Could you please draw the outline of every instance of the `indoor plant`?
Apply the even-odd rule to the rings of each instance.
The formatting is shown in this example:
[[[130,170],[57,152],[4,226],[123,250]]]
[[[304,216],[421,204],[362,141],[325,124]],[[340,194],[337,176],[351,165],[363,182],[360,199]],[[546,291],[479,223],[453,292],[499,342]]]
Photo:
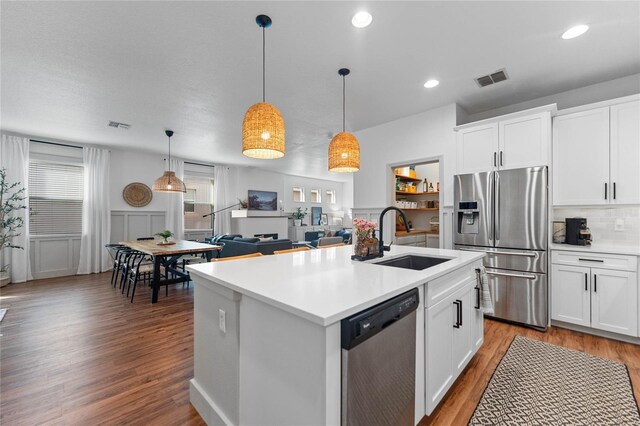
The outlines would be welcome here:
[[[6,248],[23,249],[23,247],[12,244],[12,239],[17,236],[21,235],[19,229],[23,227],[24,223],[23,218],[15,216],[13,213],[27,208],[23,202],[26,197],[24,196],[25,188],[19,188],[20,182],[8,183],[6,179],[6,169],[0,167],[0,255]],[[0,287],[2,287],[10,282],[9,265],[4,265],[0,264]],[[0,257],[3,261],[5,257]]]
[[[307,214],[308,209],[306,207],[304,211],[303,212],[301,207],[297,207],[296,211],[292,214],[292,218],[294,219],[294,226],[301,226],[302,224],[302,220]]]
[[[169,242],[168,238],[172,237],[175,235],[169,230],[163,230],[163,231],[156,233],[155,236],[158,236],[162,238],[163,239],[161,243],[162,244],[169,244]]]

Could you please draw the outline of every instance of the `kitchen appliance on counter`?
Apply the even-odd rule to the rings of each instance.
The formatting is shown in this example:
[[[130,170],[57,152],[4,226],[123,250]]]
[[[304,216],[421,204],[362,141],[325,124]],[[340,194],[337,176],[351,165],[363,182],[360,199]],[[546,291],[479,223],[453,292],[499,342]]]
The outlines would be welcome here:
[[[565,240],[566,244],[583,246],[590,245],[592,240],[591,233],[588,227],[586,218],[565,218],[566,226],[566,235]]]
[[[545,330],[548,324],[548,289],[547,266],[548,226],[548,187],[547,166],[459,175],[454,176],[454,241],[456,249],[485,252],[484,263],[489,280],[489,287],[494,305],[494,317]]]
[[[414,426],[415,397],[416,311],[419,304],[419,294],[416,288],[345,319],[341,321],[342,371],[342,411],[341,422],[343,426],[358,425],[381,426],[385,425]]]

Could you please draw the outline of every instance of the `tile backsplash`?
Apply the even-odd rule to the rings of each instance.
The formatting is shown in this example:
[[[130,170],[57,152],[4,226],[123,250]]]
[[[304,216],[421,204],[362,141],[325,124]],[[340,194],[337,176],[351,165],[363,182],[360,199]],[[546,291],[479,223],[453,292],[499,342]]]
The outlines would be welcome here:
[[[621,207],[579,207],[553,208],[553,221],[564,221],[565,218],[576,217],[583,217],[587,219],[587,224],[591,231],[594,242],[603,243],[615,243],[640,245],[640,206],[625,206]],[[624,229],[621,231],[615,231],[615,225],[617,220],[622,220]]]

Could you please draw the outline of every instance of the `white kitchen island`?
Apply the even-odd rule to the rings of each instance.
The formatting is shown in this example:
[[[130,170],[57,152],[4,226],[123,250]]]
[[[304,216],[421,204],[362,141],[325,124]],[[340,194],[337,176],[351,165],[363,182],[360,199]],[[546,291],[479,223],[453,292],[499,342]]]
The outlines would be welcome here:
[[[347,246],[262,257],[188,266],[195,283],[194,308],[194,377],[191,381],[190,396],[192,403],[208,425],[341,425],[341,351],[340,320],[414,288],[419,289],[420,303],[417,313],[416,342],[416,423],[436,406],[482,342],[482,314],[476,308],[475,269],[481,265],[482,253],[395,246],[379,261],[406,254],[451,258],[451,260],[421,271],[351,261],[352,246]],[[465,326],[454,328],[453,299],[464,302]]]

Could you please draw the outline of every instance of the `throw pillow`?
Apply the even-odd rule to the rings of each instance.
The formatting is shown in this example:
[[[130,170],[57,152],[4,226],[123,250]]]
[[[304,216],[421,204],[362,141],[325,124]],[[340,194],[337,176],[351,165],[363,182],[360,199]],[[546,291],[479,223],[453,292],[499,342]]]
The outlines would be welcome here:
[[[259,241],[262,242],[273,241],[273,237],[266,237],[260,238],[259,236]]]

